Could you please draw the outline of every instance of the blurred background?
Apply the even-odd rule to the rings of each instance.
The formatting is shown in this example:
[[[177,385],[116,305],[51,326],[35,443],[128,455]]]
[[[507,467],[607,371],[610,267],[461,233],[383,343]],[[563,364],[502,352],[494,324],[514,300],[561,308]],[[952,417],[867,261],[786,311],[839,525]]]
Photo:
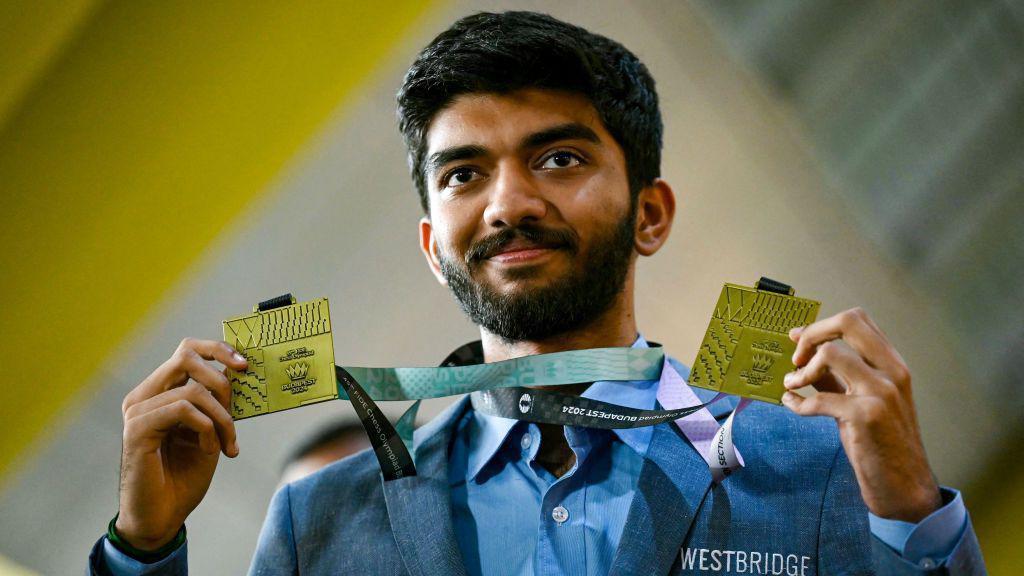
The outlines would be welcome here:
[[[665,249],[639,266],[639,328],[685,362],[692,360],[723,281],[750,284],[763,274],[790,283],[800,295],[823,301],[822,318],[858,304],[869,311],[910,365],[926,448],[941,483],[962,488],[992,574],[1021,573],[1024,563],[1017,530],[1024,511],[1022,362],[1024,353],[1024,8],[1021,2],[780,0],[771,2],[700,0],[521,2],[133,2],[118,0],[7,0],[0,4],[0,362],[0,574],[69,574],[83,571],[88,551],[116,510],[122,396],[169,356],[183,336],[221,339],[221,320],[281,293],[331,298],[337,360],[362,365],[431,365],[477,334],[424,264],[415,243],[419,209],[395,123],[394,94],[416,52],[458,17],[480,10],[537,9],[614,38],[639,55],[657,79],[666,129],[662,171],[679,196],[675,234]],[[346,402],[329,403],[239,423],[241,456],[221,463],[209,494],[188,522],[191,565],[195,574],[244,574],[287,455],[316,428],[353,414]],[[421,414],[428,418],[452,401],[429,401]],[[383,406],[396,419],[407,403]]]

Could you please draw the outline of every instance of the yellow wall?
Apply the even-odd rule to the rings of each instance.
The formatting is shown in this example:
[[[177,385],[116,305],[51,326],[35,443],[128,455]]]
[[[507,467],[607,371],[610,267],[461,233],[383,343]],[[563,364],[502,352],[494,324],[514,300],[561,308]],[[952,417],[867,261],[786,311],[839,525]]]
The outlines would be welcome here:
[[[966,501],[971,514],[975,529],[984,554],[988,570],[992,574],[1024,574],[1024,546],[1021,542],[1020,519],[1024,517],[1024,462],[1015,456],[1020,447],[1020,442],[1007,444],[1002,452],[1002,458],[980,481],[971,487],[970,493],[977,497]]]
[[[0,93],[0,127],[17,107],[21,100],[31,88],[46,72],[55,59],[59,57],[71,39],[75,38],[84,23],[88,22],[94,9],[101,5],[100,0],[52,0],[12,1],[0,3]]]
[[[193,260],[250,200],[262,193],[280,169],[373,68],[428,6],[423,0],[398,0],[389,2],[109,2],[91,12],[73,39],[40,41],[30,25],[19,27],[23,46],[63,45],[54,58],[55,50],[31,49],[20,78],[39,77],[1,87],[0,97],[20,104],[0,130],[0,181],[3,209],[0,214],[0,297],[6,316],[0,336],[0,364],[6,372],[0,391],[0,422],[18,422],[0,435],[0,477],[139,320]],[[66,31],[74,15],[54,20]],[[18,39],[7,38],[0,47],[10,52]]]
[[[17,565],[0,554],[0,576],[36,576],[37,573],[24,568]]]

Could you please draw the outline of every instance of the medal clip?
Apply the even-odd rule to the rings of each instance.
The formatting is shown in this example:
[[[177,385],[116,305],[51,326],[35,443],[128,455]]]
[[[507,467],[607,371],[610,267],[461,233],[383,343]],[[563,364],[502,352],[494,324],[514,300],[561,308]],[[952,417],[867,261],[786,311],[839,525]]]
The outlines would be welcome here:
[[[296,298],[292,294],[288,293],[259,303],[253,307],[253,312],[255,313],[268,311],[277,308],[288,306],[297,303]]]
[[[788,285],[765,277],[761,277],[755,286],[757,290],[762,290],[792,296],[795,294],[794,289]]]

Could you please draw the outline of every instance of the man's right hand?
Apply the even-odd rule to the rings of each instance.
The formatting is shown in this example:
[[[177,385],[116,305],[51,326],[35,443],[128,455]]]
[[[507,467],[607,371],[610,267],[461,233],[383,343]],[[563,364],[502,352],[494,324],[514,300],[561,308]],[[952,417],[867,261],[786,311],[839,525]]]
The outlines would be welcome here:
[[[122,406],[124,422],[119,501],[120,509],[115,528],[119,536],[133,546],[142,550],[156,550],[174,538],[187,517],[198,505],[209,488],[221,452],[233,458],[239,453],[234,424],[229,412],[231,389],[226,375],[206,361],[215,360],[239,372],[247,367],[247,361],[226,342],[185,338],[171,357],[126,396]]]

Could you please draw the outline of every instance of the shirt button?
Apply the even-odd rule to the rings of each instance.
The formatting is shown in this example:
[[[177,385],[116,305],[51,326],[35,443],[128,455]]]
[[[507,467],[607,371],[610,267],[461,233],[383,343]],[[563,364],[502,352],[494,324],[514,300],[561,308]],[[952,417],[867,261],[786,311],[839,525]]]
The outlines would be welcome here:
[[[523,450],[528,450],[532,443],[532,437],[529,432],[522,436],[521,441],[521,446]]]
[[[931,558],[926,557],[920,560],[919,563],[920,567],[924,569],[931,569],[936,567],[935,561]]]
[[[556,523],[561,524],[567,520],[569,516],[567,509],[562,506],[558,506],[553,509],[552,513],[552,517]]]

